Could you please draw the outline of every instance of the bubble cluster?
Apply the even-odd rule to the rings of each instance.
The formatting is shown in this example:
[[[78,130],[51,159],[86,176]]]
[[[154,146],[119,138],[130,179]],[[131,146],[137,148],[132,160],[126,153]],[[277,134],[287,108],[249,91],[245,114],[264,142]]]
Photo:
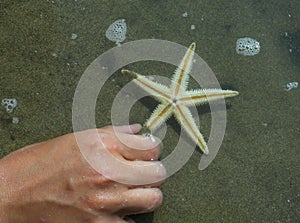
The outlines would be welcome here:
[[[106,31],[106,36],[110,41],[114,42],[118,45],[126,39],[127,26],[125,22],[125,19],[121,19],[117,20],[110,25]]]
[[[256,40],[249,37],[244,37],[246,38],[239,38],[236,43],[236,52],[239,54],[246,56],[253,56],[259,53],[260,51],[260,43]]]
[[[71,38],[73,40],[77,39],[78,35],[74,33],[72,33]]]
[[[291,83],[287,83],[285,86],[285,90],[288,91],[292,90],[293,89],[298,87],[298,82],[289,82]]]
[[[12,120],[13,125],[14,124],[18,124],[20,120],[19,121],[19,117],[13,117]]]
[[[7,98],[3,99],[1,103],[5,108],[8,113],[11,113],[17,105],[17,100],[14,98],[10,99]]]

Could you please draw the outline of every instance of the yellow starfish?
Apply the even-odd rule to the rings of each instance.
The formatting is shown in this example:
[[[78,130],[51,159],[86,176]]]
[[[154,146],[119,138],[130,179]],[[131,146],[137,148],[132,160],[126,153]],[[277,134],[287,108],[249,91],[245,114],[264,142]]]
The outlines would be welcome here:
[[[239,94],[237,91],[217,89],[207,89],[187,90],[189,76],[192,66],[192,62],[196,45],[195,43],[192,43],[187,51],[180,64],[173,75],[170,87],[168,87],[159,83],[152,81],[145,76],[139,74],[128,70],[122,70],[122,74],[129,74],[135,76],[134,82],[161,103],[159,104],[145,124],[146,127],[153,131],[159,127],[164,122],[173,114],[183,128],[201,149],[205,155],[209,153],[208,148],[203,136],[197,126],[190,110],[188,107],[194,105],[198,105],[206,103],[209,101],[214,100],[222,99],[226,97],[232,97]]]

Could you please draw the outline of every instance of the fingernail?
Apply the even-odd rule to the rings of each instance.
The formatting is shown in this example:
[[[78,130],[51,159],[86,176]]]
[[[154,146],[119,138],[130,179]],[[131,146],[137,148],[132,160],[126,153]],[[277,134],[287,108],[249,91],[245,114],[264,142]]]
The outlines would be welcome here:
[[[136,133],[140,131],[142,127],[140,124],[136,123],[135,124],[131,124],[130,127],[131,131],[134,133]]]
[[[152,198],[153,204],[147,208],[149,209],[147,210],[153,210],[158,207],[162,204],[163,196],[163,195],[160,189],[156,188],[153,188],[154,191],[153,196],[153,200]]]
[[[165,179],[166,177],[166,170],[162,163],[160,161],[159,163],[156,170],[156,176],[158,181],[161,181]]]

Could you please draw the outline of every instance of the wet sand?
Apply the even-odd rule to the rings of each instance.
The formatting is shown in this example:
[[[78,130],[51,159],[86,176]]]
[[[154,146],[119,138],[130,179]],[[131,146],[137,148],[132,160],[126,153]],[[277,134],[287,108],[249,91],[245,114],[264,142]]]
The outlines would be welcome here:
[[[227,127],[222,146],[216,158],[210,166],[203,171],[197,170],[201,155],[198,148],[187,164],[163,185],[164,199],[163,206],[151,214],[135,216],[137,222],[165,223],[198,222],[298,222],[300,218],[300,154],[298,149],[300,125],[299,112],[300,87],[288,92],[284,90],[284,85],[293,81],[299,81],[300,67],[297,59],[300,49],[297,33],[300,28],[300,7],[297,0],[280,1],[180,1],[45,1],[16,2],[5,0],[1,2],[0,44],[1,54],[0,98],[17,98],[18,107],[9,115],[2,106],[0,112],[0,156],[4,155],[28,144],[49,139],[72,131],[72,100],[76,86],[83,72],[94,59],[116,45],[105,38],[105,30],[116,19],[125,18],[128,27],[126,42],[141,39],[155,38],[168,40],[187,46],[194,41],[198,44],[196,51],[210,66],[224,89],[238,90],[241,95],[226,100],[227,108]],[[129,81],[118,70],[106,83],[100,94],[96,109],[96,122],[99,127],[110,124],[110,110],[112,101],[121,88]],[[151,61],[131,64],[130,69],[149,75],[153,74],[171,77],[175,66]],[[242,37],[253,37],[261,43],[261,53],[252,57],[239,56],[235,51],[235,41]],[[136,103],[132,110],[130,121],[142,123],[148,118],[156,104],[155,100],[149,98]],[[164,150],[161,158],[166,157],[176,145],[181,129],[173,118],[168,123],[168,131],[163,143]],[[209,136],[211,117],[208,106],[200,106],[198,110],[200,115],[201,130],[207,140]],[[19,117],[20,122],[16,124],[11,123],[13,117]],[[77,39],[71,40],[72,33],[77,35]],[[191,87],[199,87],[191,80]],[[189,13],[187,17],[181,16],[185,12]],[[286,38],[286,32],[288,36],[296,35],[292,38]],[[193,23],[196,28],[191,30]]]

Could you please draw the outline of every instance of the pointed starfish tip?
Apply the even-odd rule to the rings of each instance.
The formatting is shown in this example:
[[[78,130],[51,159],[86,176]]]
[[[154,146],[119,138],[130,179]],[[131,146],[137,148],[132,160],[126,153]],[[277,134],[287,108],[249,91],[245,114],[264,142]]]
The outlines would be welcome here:
[[[125,73],[129,71],[125,69],[122,69],[121,72],[123,74],[127,74]]]
[[[125,69],[123,69],[121,70],[122,74],[126,74],[130,73],[130,71]]]
[[[206,148],[207,149],[203,150],[203,152],[206,156],[207,155],[209,154],[209,150]]]
[[[225,90],[222,92],[226,93],[223,95],[226,97],[233,97],[239,95],[239,92],[237,91],[229,90]]]
[[[196,46],[196,43],[194,42],[190,45],[190,49],[195,50]]]
[[[240,94],[239,93],[238,91],[232,91],[232,96],[236,96]]]
[[[123,69],[121,71],[122,74],[127,75],[131,75],[135,77],[135,78],[138,77],[138,74],[135,72],[129,70]]]

